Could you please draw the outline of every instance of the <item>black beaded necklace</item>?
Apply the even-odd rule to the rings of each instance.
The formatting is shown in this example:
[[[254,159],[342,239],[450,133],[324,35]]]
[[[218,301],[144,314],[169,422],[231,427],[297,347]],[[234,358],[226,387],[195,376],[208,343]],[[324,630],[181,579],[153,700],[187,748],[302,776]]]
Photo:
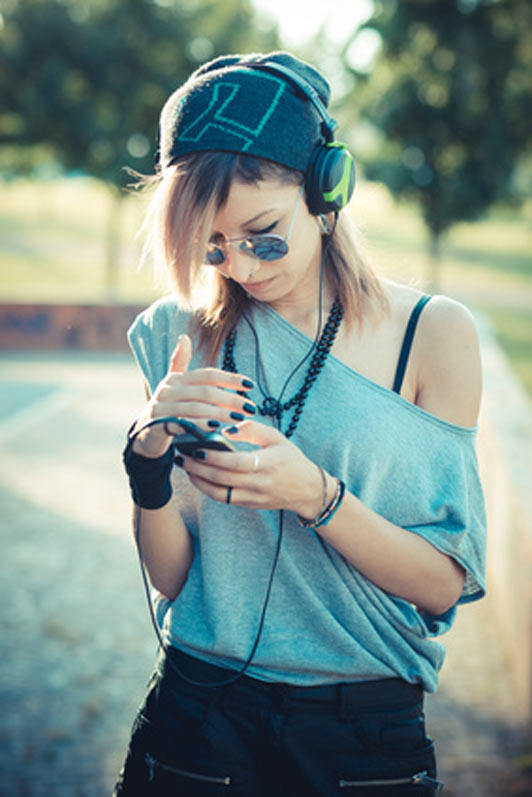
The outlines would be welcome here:
[[[260,383],[260,378],[257,382],[264,399],[258,410],[261,415],[274,417],[280,425],[283,413],[295,408],[292,418],[284,435],[288,438],[293,435],[302,413],[307,396],[323,367],[337,334],[343,315],[343,307],[338,296],[336,295],[326,323],[319,339],[315,345],[314,350],[302,387],[292,398],[284,402],[281,401],[284,387],[278,399],[267,395]],[[237,373],[237,368],[234,356],[234,351],[236,339],[236,328],[234,328],[225,339],[224,346],[224,354],[222,368],[227,371]]]

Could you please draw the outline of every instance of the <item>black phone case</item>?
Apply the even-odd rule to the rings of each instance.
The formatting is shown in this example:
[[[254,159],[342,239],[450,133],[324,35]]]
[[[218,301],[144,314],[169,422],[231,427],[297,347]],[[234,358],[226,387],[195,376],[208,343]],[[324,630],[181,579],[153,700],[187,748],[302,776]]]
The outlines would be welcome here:
[[[186,455],[190,455],[196,450],[200,449],[226,451],[236,451],[235,447],[221,434],[217,432],[205,434],[204,439],[199,439],[195,435],[187,433],[174,437],[174,445],[181,454]]]

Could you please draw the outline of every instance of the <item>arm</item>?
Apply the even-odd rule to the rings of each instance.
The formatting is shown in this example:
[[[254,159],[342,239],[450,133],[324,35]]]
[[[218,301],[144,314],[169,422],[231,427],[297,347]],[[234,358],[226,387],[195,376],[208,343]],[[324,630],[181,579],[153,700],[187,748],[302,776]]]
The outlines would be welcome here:
[[[390,522],[363,504],[355,495],[348,493],[338,511],[327,525],[316,529],[323,539],[336,548],[353,566],[381,588],[433,614],[441,614],[455,603],[462,591],[465,573],[453,558],[441,552],[425,539]],[[309,519],[320,512],[323,488],[317,466],[308,460],[299,449],[275,430],[252,422],[246,422],[239,427],[234,439],[261,444],[258,469],[254,467],[253,454],[208,452],[203,464],[187,458],[185,466],[195,486],[216,500],[225,501],[226,488],[218,485],[233,484],[232,503],[257,508],[287,508]],[[435,300],[431,312],[421,319],[417,350],[412,352],[412,366],[416,368],[417,404],[427,411],[454,424],[470,426],[476,423],[480,398],[480,361],[476,330],[470,314],[460,305],[442,297]],[[327,474],[328,497],[333,497],[334,479]]]
[[[250,414],[253,408],[248,400],[232,392],[248,388],[253,385],[247,379],[245,384],[241,375],[225,373],[216,369],[201,369],[188,371],[191,357],[191,342],[185,334],[177,344],[171,358],[168,374],[157,387],[136,424],[137,429],[147,422],[168,416],[193,418],[207,429],[206,420],[229,423],[232,419],[230,413],[240,413],[239,418],[245,417],[242,410]],[[138,545],[152,585],[170,600],[175,599],[185,583],[193,557],[192,541],[175,501],[171,498],[163,507],[155,509],[140,508],[134,504],[133,523]],[[165,425],[161,424],[142,431],[132,444],[133,451],[147,459],[158,458],[168,450],[173,435],[183,430],[173,423],[167,431]]]
[[[419,608],[435,615],[441,614],[456,603],[463,589],[465,574],[463,568],[452,558],[441,552],[425,539],[390,522],[367,507],[350,492],[329,524],[316,529],[323,539],[335,548],[364,575],[383,589],[414,604]],[[330,486],[330,496],[334,487]]]
[[[338,550],[367,577],[389,592],[405,599],[433,614],[440,614],[456,603],[463,589],[465,574],[463,568],[451,557],[441,552],[420,536],[394,525],[365,506],[353,494],[348,494],[340,508],[329,524],[316,530],[323,538]],[[480,356],[476,329],[470,313],[460,304],[444,297],[437,297],[432,300],[422,315],[412,354],[412,364],[416,371],[417,394],[416,404],[432,414],[457,425],[474,426],[477,422],[481,392]],[[333,494],[334,485],[329,477],[329,496]]]
[[[157,590],[170,600],[174,600],[184,586],[193,557],[193,549],[191,537],[172,498],[163,508],[154,510],[142,509],[133,504],[133,524],[138,533],[138,537],[141,554],[152,584]]]

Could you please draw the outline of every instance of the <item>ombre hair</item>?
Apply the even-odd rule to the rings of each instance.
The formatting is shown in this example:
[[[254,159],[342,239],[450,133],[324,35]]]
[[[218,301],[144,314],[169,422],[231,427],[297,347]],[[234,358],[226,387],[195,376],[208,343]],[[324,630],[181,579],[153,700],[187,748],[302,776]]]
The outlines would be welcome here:
[[[206,361],[213,365],[226,337],[236,325],[250,302],[255,303],[237,282],[225,277],[212,267],[205,267],[204,260],[215,216],[227,201],[233,181],[250,184],[265,180],[276,180],[285,184],[302,185],[305,175],[279,164],[249,155],[209,151],[184,156],[174,165],[167,167],[154,177],[141,181],[147,186],[156,186],[141,229],[146,236],[141,260],[152,257],[158,273],[169,275],[180,305],[192,312],[191,332],[199,334],[199,348],[204,352]],[[359,233],[345,212],[340,214],[326,251],[325,268],[333,289],[339,296],[344,309],[344,319],[349,329],[356,321],[361,327],[365,315],[386,311],[389,306],[385,290],[377,275],[361,255],[358,241]]]

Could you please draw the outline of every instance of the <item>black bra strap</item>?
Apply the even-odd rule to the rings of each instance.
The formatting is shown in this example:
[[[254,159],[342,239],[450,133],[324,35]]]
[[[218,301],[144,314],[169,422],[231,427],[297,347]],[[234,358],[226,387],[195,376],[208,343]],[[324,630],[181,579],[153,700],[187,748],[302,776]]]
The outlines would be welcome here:
[[[419,317],[424,307],[432,297],[429,295],[424,295],[419,300],[413,309],[410,316],[405,333],[400,353],[394,380],[393,391],[399,394],[401,390],[403,380],[413,340]]]

